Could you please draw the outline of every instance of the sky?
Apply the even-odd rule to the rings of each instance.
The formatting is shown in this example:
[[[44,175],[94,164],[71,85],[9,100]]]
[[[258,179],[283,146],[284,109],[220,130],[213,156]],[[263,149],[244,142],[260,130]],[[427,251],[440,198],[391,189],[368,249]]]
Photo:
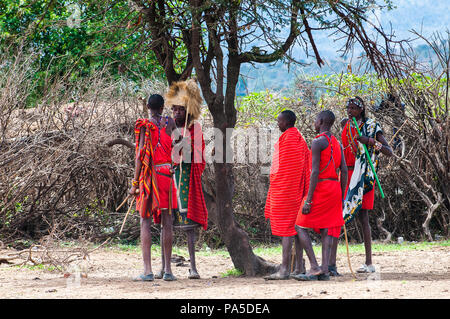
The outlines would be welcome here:
[[[392,0],[395,8],[389,11],[374,10],[369,16],[369,20],[377,26],[381,24],[387,34],[393,31],[397,40],[417,38],[410,31],[414,29],[425,36],[430,37],[434,32],[439,31],[444,32],[450,29],[450,0]],[[321,46],[321,54],[332,59],[337,56],[336,51],[341,46],[337,43],[329,38],[327,34],[317,32],[313,35],[323,44],[328,44]],[[417,46],[425,42],[417,40]]]

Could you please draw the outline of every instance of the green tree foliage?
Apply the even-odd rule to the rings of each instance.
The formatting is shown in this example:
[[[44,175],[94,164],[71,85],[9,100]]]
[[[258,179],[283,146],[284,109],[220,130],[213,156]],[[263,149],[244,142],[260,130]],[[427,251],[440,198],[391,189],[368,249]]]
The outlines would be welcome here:
[[[17,50],[25,50],[31,53],[37,53],[33,68],[36,72],[34,76],[37,83],[35,92],[31,94],[28,104],[33,105],[39,100],[49,83],[61,77],[68,79],[70,83],[75,83],[77,79],[81,78],[105,68],[115,78],[121,77],[131,81],[152,77],[165,78],[161,67],[155,61],[154,53],[150,50],[151,40],[147,33],[142,29],[142,20],[138,13],[130,9],[127,0],[113,1],[102,1],[26,0],[0,0],[0,54],[4,57],[13,56]]]

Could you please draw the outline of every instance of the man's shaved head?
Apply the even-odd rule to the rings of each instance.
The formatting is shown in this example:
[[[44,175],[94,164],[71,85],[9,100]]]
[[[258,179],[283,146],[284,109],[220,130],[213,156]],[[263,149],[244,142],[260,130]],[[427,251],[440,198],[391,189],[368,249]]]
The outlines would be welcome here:
[[[333,112],[329,110],[324,110],[318,114],[318,119],[323,121],[323,124],[330,127],[330,129],[333,125],[335,120],[335,116]]]
[[[286,111],[282,111],[281,114],[286,121],[286,124],[291,127],[293,127],[295,125],[296,121],[296,116],[294,112],[289,110],[284,110]]]

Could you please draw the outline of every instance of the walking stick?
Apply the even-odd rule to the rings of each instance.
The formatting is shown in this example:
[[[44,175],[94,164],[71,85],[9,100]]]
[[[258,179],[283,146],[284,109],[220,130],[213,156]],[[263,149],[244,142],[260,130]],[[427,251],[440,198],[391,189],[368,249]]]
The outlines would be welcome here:
[[[180,164],[180,171],[179,182],[177,188],[177,197],[181,196],[179,192],[181,183],[182,175],[182,164],[183,156],[183,152],[182,150],[180,157],[180,161],[179,166]],[[187,104],[186,109],[186,114],[184,126],[182,141],[184,140],[186,134],[188,118],[189,116],[189,108]]]
[[[124,200],[116,209],[117,212],[126,202],[130,197],[131,196],[129,193],[128,195]]]
[[[130,213],[132,206],[133,208],[134,199],[135,201],[135,196],[133,196],[133,198],[129,208],[124,218],[121,228],[119,232],[119,236],[121,234],[126,220],[129,213]],[[127,197],[128,198],[130,195]]]
[[[347,257],[350,270],[355,280],[356,278],[356,276],[353,271],[352,268],[350,260],[349,249],[347,234],[347,232],[346,227],[344,222],[344,232],[346,245]]]
[[[361,143],[363,146],[366,156],[371,168],[378,186],[381,194],[381,197],[384,198],[384,193],[382,189],[377,175],[373,164],[369,154],[367,148],[365,144]],[[359,135],[360,137],[361,135],[361,131],[360,133],[359,127],[356,121],[355,117],[353,117],[353,121],[355,125],[357,131]]]
[[[172,214],[172,189],[173,177],[172,172],[170,172],[171,178],[170,176],[169,191],[169,216],[173,215]],[[173,163],[171,163],[171,170],[173,170]]]

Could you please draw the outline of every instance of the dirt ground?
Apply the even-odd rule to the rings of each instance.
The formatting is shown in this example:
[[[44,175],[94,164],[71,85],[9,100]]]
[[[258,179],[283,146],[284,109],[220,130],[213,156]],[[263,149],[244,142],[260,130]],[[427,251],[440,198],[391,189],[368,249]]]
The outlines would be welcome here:
[[[76,270],[68,277],[60,272],[47,270],[36,267],[10,267],[4,264],[0,265],[0,299],[9,298],[21,298],[32,299],[36,298],[101,299],[121,298],[172,299],[190,298],[223,299],[254,299],[301,299],[305,298],[322,299],[331,298],[336,299],[371,298],[441,298],[448,299],[450,295],[450,247],[435,247],[419,251],[401,251],[374,253],[373,259],[379,270],[374,274],[357,274],[357,280],[353,279],[348,266],[346,255],[338,256],[338,269],[344,276],[327,281],[301,282],[295,280],[267,281],[262,278],[226,277],[220,275],[234,268],[230,257],[212,255],[208,256],[202,255],[197,256],[197,265],[202,278],[198,280],[187,280],[189,266],[187,261],[181,266],[173,265],[173,271],[178,280],[173,282],[158,280],[151,282],[133,282],[132,278],[138,275],[142,268],[140,251],[123,251],[119,249],[102,248],[91,253],[89,263],[80,266],[88,275],[83,277]],[[354,271],[364,260],[364,254],[351,254],[351,261]],[[261,256],[278,264],[282,256]],[[159,269],[160,261],[156,255],[153,259],[154,272]]]

